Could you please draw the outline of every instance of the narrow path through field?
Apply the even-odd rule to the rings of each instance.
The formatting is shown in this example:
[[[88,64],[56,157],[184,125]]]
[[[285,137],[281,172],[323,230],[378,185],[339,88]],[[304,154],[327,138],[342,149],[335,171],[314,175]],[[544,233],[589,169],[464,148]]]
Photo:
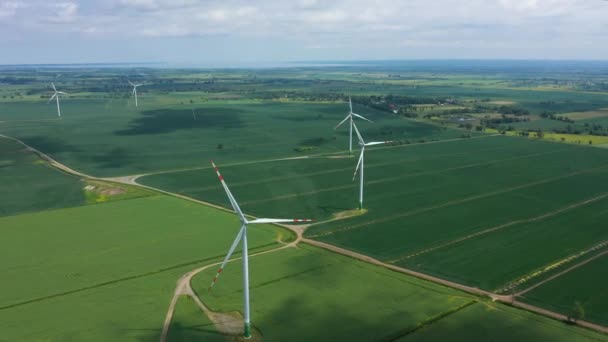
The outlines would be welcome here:
[[[191,285],[192,278],[199,273],[207,269],[220,265],[222,261],[200,267],[185,274],[178,280],[177,285],[165,318],[161,335],[160,341],[165,342],[168,334],[175,310],[176,304],[180,296],[189,296],[195,301],[203,313],[205,313],[220,333],[230,336],[236,335],[242,333],[243,328],[242,319],[230,315],[212,311],[204,305],[193,289]],[[294,241],[279,247],[250,255],[250,258],[279,251],[288,248],[294,248],[302,240],[302,235],[296,230],[291,229],[296,233],[296,238]],[[243,259],[242,257],[236,257],[228,261],[232,262]]]
[[[418,272],[379,261],[368,256],[344,249],[332,245],[317,241],[303,238],[303,232],[308,227],[304,226],[297,227],[288,225],[280,225],[296,233],[297,239],[290,244],[264,252],[269,253],[276,251],[282,248],[294,247],[300,242],[310,244],[340,254],[344,255],[396,271],[467,292],[476,295],[487,296],[496,301],[507,303],[513,306],[520,308],[546,316],[560,320],[567,320],[566,316],[558,313],[518,301],[512,296],[501,295],[480,289],[471,287],[428,275]],[[55,167],[65,172],[81,177],[99,180],[106,180],[84,174],[74,170],[56,161],[47,155],[31,147],[20,140],[0,134],[0,137],[14,140],[20,143],[27,148],[35,153]],[[198,298],[191,289],[190,280],[197,273],[193,273],[191,277],[182,277],[178,283],[175,293],[180,294],[185,292],[194,294],[197,305],[204,307]],[[145,186],[135,183],[122,182],[115,180],[117,182],[139,186],[169,195],[205,205],[211,206],[226,211],[230,211],[225,208],[177,194],[164,191],[151,187]],[[608,327],[606,327],[585,321],[580,320],[575,322],[578,325],[597,331],[608,334]],[[167,317],[163,328],[163,333],[161,341],[165,342],[167,334],[164,326],[170,323],[175,305],[172,298],[168,314],[169,318],[167,324]],[[200,268],[188,273],[189,274],[195,271],[201,272]],[[188,287],[184,287],[186,282],[188,283]],[[203,266],[205,267],[212,267],[213,265]],[[258,255],[263,252],[254,255]]]

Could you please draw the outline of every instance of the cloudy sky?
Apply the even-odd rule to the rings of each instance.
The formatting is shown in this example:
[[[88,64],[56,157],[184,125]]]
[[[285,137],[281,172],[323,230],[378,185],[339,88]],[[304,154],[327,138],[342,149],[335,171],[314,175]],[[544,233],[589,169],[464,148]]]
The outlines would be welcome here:
[[[159,61],[173,63],[207,64],[269,62],[275,61],[450,58],[505,59],[608,59],[608,1],[604,0],[295,0],[80,0],[0,0],[0,64],[37,63],[128,62]]]

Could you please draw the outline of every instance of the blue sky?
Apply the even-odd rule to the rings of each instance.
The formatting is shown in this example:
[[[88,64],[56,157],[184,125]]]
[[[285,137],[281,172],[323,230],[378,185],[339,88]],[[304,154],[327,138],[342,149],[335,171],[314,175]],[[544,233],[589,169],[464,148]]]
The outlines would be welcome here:
[[[205,0],[81,0],[54,1],[50,0],[0,0],[0,64],[48,63],[125,62],[160,61],[178,64],[218,64],[268,62],[276,61],[453,58],[497,59],[608,59],[608,1],[602,0],[367,0],[295,0],[287,1]]]

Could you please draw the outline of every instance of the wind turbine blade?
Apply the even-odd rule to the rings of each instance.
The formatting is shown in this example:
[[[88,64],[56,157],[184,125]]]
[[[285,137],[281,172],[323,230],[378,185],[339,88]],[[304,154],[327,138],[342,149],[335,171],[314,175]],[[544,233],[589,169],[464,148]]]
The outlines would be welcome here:
[[[135,86],[129,79],[128,82],[131,86]]]
[[[365,144],[365,143],[357,127],[354,123],[353,121],[353,127],[358,137],[360,145],[364,146]]]
[[[48,103],[49,103],[57,96],[57,92],[55,92],[52,96],[47,102]]]
[[[350,113],[349,116],[348,114],[344,120],[342,120],[337,126],[336,125],[334,129],[337,129],[338,128],[345,122],[350,118]]]
[[[244,224],[248,222],[245,217],[234,197],[228,187],[223,177],[220,173],[219,170],[212,160],[211,162],[213,167],[225,191],[234,210],[239,216]]]
[[[143,85],[143,83],[141,84],[135,84],[134,87],[138,87]]]
[[[350,112],[348,113],[352,113],[353,112],[352,103],[351,97],[349,95],[349,102]]]
[[[54,89],[55,92],[57,92],[56,88],[53,82],[51,84],[53,89]]]
[[[135,95],[136,91],[136,87],[134,87],[132,93],[132,95]]]
[[[353,181],[355,180],[356,176],[363,159],[364,154],[364,150],[365,146],[362,146],[362,147],[359,159],[357,164],[356,167],[355,171],[353,175]]]
[[[352,115],[359,118],[373,123],[373,121],[366,118],[360,115],[355,113],[351,113],[351,115]]]
[[[312,222],[315,220],[311,219],[281,219],[263,218],[259,218],[261,219],[252,220],[247,223],[254,224],[275,223],[297,223]]]
[[[365,144],[365,146],[371,146],[375,145],[388,144],[392,143],[392,141],[385,141],[383,142],[370,142]]]
[[[58,94],[65,95],[69,95],[69,94],[64,92],[58,91],[57,92]]]
[[[230,259],[238,244],[241,240],[243,233],[246,228],[247,227],[243,224],[231,246],[225,258],[217,272],[216,276],[213,278],[212,282],[207,290],[211,290],[219,278],[219,277],[227,263]]]

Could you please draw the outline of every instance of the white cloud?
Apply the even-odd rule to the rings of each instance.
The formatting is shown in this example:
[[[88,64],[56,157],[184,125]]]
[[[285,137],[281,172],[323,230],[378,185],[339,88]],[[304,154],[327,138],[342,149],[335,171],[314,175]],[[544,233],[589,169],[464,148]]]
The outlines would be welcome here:
[[[22,2],[10,1],[3,1],[1,2],[0,3],[0,18],[10,17],[14,16],[17,12],[18,9],[24,7],[24,5]]]
[[[255,36],[271,46],[280,40],[298,45],[330,50],[334,47],[356,50],[371,45],[380,52],[406,47],[433,47],[445,51],[470,46],[482,55],[484,47],[514,49],[561,44],[576,49],[578,43],[582,49],[579,53],[591,52],[588,42],[608,41],[608,25],[604,15],[608,12],[608,1],[594,0],[577,1],[571,0],[410,0],[298,0],[290,1],[268,0],[77,0],[65,0],[58,2],[39,0],[27,0],[28,11],[20,10],[24,4],[18,0],[0,1],[0,21],[9,24],[0,26],[0,34],[19,36],[26,40],[40,32],[62,33],[68,37],[77,34],[103,38],[107,40],[134,39],[138,36],[151,37],[205,37],[221,35],[223,39],[244,40]]]
[[[46,20],[56,23],[68,23],[73,22],[77,18],[79,5],[73,2],[64,2],[60,3],[56,3],[51,5],[51,10],[52,8],[53,15],[47,17]]]

